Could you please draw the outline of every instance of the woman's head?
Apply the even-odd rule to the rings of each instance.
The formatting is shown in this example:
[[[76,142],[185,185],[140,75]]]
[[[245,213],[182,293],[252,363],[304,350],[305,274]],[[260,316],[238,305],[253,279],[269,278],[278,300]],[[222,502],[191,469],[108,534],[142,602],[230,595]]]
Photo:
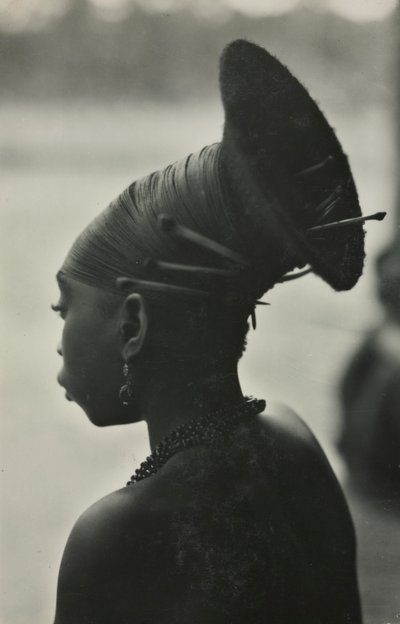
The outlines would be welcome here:
[[[291,267],[280,259],[272,256],[263,276],[258,274],[245,280],[227,277],[224,273],[232,269],[232,262],[198,245],[176,238],[161,230],[158,217],[165,212],[187,228],[191,228],[217,242],[243,254],[245,247],[230,219],[219,161],[220,146],[214,145],[134,184],[125,191],[83,231],[72,247],[58,275],[61,294],[60,308],[65,321],[62,349],[64,366],[59,378],[69,396],[84,408],[90,418],[98,424],[107,424],[108,417],[121,423],[128,414],[118,404],[118,391],[122,383],[121,372],[125,361],[131,366],[142,389],[146,383],[146,376],[155,374],[182,379],[235,368],[244,349],[249,315],[253,312],[256,298],[262,294],[260,283],[271,282]],[[182,271],[161,270],[149,264],[148,259],[164,261],[184,267]],[[211,274],[188,270],[192,265],[212,269]],[[222,274],[213,274],[214,269],[221,270]]]
[[[109,404],[107,397],[116,396],[124,361],[135,367],[135,377],[145,379],[150,370],[179,379],[234,367],[243,350],[249,315],[253,312],[256,300],[287,272],[309,262],[315,272],[337,290],[352,288],[360,275],[364,258],[362,225],[358,223],[360,208],[348,162],[331,128],[306,90],[277,59],[255,45],[240,40],[227,47],[221,62],[221,89],[226,118],[223,140],[131,185],[85,229],[75,242],[62,267],[60,277],[74,295],[74,320],[65,324],[63,354],[70,359],[69,343],[73,345],[71,361],[78,360],[74,374],[69,374],[67,361],[60,380],[76,378],[77,393],[71,390],[70,395],[81,404]],[[354,218],[351,228],[331,229],[329,223]],[[160,223],[174,223],[173,228],[160,227]],[[96,368],[96,376],[87,369],[90,364]],[[97,387],[100,399],[94,397]]]

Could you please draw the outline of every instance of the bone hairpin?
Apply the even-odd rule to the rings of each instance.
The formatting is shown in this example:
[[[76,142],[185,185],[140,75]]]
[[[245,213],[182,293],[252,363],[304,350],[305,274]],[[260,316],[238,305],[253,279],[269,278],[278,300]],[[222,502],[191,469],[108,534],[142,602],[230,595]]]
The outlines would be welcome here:
[[[180,286],[177,286],[159,282],[143,280],[129,277],[121,277],[116,280],[117,289],[124,290],[131,288],[138,286],[142,288],[157,290],[163,292],[168,292],[172,293],[205,297],[211,296],[209,292],[198,289],[189,288]]]
[[[312,272],[312,268],[307,268],[307,269],[294,273],[289,273],[283,276],[282,277],[279,281],[281,283],[294,280],[299,278]]]
[[[256,315],[255,308],[253,308],[250,315],[251,317],[252,326],[253,330],[255,330],[257,326]]]
[[[333,192],[317,206],[314,210],[315,214],[320,214],[319,220],[326,218],[332,210],[335,205],[340,198],[340,196],[344,188],[340,185],[335,188]]]
[[[214,241],[205,236],[198,233],[178,223],[171,217],[162,213],[158,218],[159,225],[162,231],[170,233],[178,237],[191,242],[203,248],[213,252],[246,268],[249,264],[242,256],[221,244]]]
[[[256,313],[256,307],[254,307],[251,312],[250,314],[252,326],[253,330],[255,330],[257,326]],[[270,305],[270,303],[261,301],[262,300],[258,300],[255,302],[255,306],[259,305],[268,306]]]
[[[222,269],[209,267],[182,264],[160,261],[149,258],[145,261],[144,266],[146,268],[156,268],[169,271],[186,272],[200,274],[202,273],[206,275],[226,277],[236,277],[239,272],[226,269]]]
[[[338,221],[312,227],[307,230],[307,233],[312,233],[318,231],[320,231],[353,225],[361,224],[369,220],[374,220],[381,221],[386,217],[386,212],[378,212],[371,215],[357,217]]]
[[[324,167],[329,163],[333,162],[335,160],[333,155],[328,155],[328,157],[322,161],[314,165],[304,169],[294,174],[297,177],[308,176],[306,175],[311,174],[318,171]]]
[[[323,213],[320,218],[320,221],[324,219],[329,215],[336,204],[339,201],[340,197],[336,195],[327,205],[325,201],[324,204],[325,202],[325,207]],[[321,209],[322,205],[321,203],[317,208],[317,211]]]

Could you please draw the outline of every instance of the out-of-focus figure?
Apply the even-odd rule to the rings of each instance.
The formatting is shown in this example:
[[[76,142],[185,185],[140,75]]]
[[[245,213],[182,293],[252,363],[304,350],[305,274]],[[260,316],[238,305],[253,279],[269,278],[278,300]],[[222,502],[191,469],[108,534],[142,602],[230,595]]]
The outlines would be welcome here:
[[[351,480],[354,485],[373,498],[386,499],[400,510],[400,241],[394,241],[377,259],[378,287],[378,294],[385,311],[382,322],[370,332],[352,359],[341,384],[341,397],[344,416],[342,433],[339,442],[339,447],[348,465]]]

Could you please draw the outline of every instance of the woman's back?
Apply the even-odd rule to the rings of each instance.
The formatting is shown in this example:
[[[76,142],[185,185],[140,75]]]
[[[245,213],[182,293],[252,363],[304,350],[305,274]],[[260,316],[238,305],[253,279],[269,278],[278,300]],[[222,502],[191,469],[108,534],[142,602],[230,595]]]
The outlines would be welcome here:
[[[302,421],[292,413],[280,411],[279,418],[266,413],[237,429],[233,438],[222,448],[197,447],[178,453],[153,477],[107,496],[92,507],[79,519],[68,542],[61,570],[56,624],[76,622],[160,623],[264,622],[282,624],[297,622],[334,624],[360,622],[355,573],[353,529],[341,491],[321,450]]]

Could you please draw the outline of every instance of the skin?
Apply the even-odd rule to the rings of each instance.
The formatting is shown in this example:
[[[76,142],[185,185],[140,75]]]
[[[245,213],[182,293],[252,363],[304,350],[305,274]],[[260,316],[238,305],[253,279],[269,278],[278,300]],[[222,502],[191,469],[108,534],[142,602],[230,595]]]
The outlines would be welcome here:
[[[271,405],[265,413],[242,425],[222,448],[196,447],[177,453],[156,475],[106,496],[86,511],[78,520],[68,539],[60,569],[55,624],[188,624],[228,624],[243,622],[275,624],[357,624],[361,622],[355,567],[355,544],[352,523],[341,490],[323,453],[305,424],[292,411]],[[152,446],[182,422],[224,405],[236,405],[243,398],[234,361],[209,368],[210,359],[199,353],[187,360],[180,335],[172,345],[173,361],[158,362],[152,346],[160,329],[151,323],[144,296],[134,292],[124,296],[111,295],[76,281],[61,279],[59,306],[65,322],[60,350],[64,363],[58,379],[71,399],[79,404],[94,424],[101,426],[146,420]],[[123,382],[121,368],[127,360],[134,375],[135,401],[128,409],[120,407],[117,391]]]

